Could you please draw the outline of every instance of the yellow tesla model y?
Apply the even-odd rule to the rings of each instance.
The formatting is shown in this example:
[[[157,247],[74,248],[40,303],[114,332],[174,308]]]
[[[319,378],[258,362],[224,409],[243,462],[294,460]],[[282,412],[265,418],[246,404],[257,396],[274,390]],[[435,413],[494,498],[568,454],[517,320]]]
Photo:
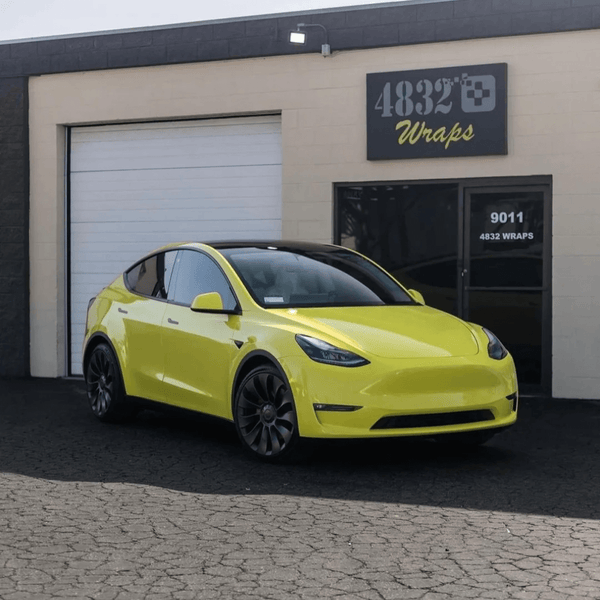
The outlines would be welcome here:
[[[425,305],[419,292],[405,289],[379,266],[356,252],[339,246],[296,242],[241,242],[174,244],[151,253],[133,265],[90,301],[87,317],[83,364],[91,410],[101,421],[116,421],[132,416],[141,398],[213,415],[233,422],[243,446],[257,457],[271,461],[287,460],[296,454],[303,438],[370,438],[400,436],[425,436],[474,444],[482,443],[517,420],[517,380],[513,360],[494,333]]]

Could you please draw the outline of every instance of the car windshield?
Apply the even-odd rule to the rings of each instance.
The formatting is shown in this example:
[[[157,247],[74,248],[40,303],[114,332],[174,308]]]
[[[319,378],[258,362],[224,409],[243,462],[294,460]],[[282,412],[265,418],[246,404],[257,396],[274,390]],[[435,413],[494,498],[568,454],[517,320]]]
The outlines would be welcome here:
[[[413,304],[412,298],[384,271],[355,253],[342,249],[309,250],[252,248],[228,248],[220,250],[236,271],[256,301],[265,308],[286,307],[362,306]]]

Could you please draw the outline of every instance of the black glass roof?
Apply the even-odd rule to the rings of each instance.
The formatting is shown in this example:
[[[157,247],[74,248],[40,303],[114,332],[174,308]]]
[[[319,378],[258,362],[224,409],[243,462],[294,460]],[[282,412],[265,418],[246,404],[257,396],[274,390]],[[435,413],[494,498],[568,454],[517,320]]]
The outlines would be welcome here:
[[[263,240],[242,240],[238,241],[230,241],[208,242],[204,244],[218,250],[241,248],[274,249],[285,251],[298,252],[306,252],[317,251],[321,252],[338,251],[342,248],[329,244],[323,244],[311,242],[276,240],[267,241]]]

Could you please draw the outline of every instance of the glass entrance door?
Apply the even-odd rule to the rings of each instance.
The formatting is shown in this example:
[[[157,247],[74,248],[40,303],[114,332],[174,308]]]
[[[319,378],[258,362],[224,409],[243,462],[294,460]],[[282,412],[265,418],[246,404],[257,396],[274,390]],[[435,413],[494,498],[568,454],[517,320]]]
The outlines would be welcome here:
[[[465,190],[465,226],[462,313],[463,318],[487,327],[498,335],[516,360],[520,384],[536,386],[542,385],[546,359],[544,318],[549,278],[547,271],[550,262],[544,260],[545,239],[547,235],[544,216],[548,199],[546,189],[541,188],[475,188]]]

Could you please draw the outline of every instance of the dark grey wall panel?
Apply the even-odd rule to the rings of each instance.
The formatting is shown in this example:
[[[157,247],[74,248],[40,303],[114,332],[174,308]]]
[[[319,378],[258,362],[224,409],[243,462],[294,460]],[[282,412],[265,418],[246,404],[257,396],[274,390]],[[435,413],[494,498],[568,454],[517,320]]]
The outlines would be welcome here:
[[[198,52],[197,56],[199,61],[205,61],[218,60],[228,49],[228,42],[225,40],[215,40],[207,42],[198,43]]]
[[[363,42],[374,47],[379,46],[398,45],[399,41],[399,27],[395,23],[390,25],[381,25],[366,27],[363,30]]]
[[[492,4],[492,0],[462,0],[454,4],[453,18],[463,18],[475,16],[487,15],[491,13]]]
[[[433,3],[417,6],[417,21],[435,21],[452,20],[454,16],[454,3],[450,2],[445,2],[443,3]]]
[[[512,27],[512,15],[509,13],[498,14],[481,16],[472,18],[474,29],[483,37],[498,37],[511,35]]]
[[[108,68],[108,56],[106,52],[95,50],[85,50],[78,53],[79,66],[83,70],[96,70]]]
[[[145,47],[139,48],[138,60],[139,66],[147,66],[165,63],[167,60],[167,53],[166,46],[149,46]]]
[[[29,282],[28,249],[28,192],[29,186],[27,104],[27,78],[0,78],[0,324],[0,377],[21,377],[29,375]]]
[[[462,18],[445,21],[436,21],[436,39],[447,41],[448,40],[457,40],[473,38],[476,32],[475,20],[472,18]]]
[[[420,22],[399,24],[399,36],[400,44],[406,45],[432,42],[436,41],[436,21],[422,21]]]
[[[545,33],[600,28],[600,0],[445,0],[439,2],[380,4],[362,8],[336,9],[204,23],[192,25],[90,35],[6,44],[0,44],[0,76],[15,76],[61,72],[219,60],[317,52],[325,41],[325,33],[316,28],[309,28],[309,42],[303,48],[288,44],[288,34],[300,22],[320,24],[327,28],[332,52],[382,46],[415,44],[503,36]]]
[[[132,47],[130,48],[126,48],[112,49],[108,50],[108,64],[109,68],[135,67],[139,62],[139,48]]]
[[[593,22],[593,7],[576,7],[562,10],[556,10],[552,12],[552,27],[560,26],[566,29],[576,30],[584,28],[586,24]]]

